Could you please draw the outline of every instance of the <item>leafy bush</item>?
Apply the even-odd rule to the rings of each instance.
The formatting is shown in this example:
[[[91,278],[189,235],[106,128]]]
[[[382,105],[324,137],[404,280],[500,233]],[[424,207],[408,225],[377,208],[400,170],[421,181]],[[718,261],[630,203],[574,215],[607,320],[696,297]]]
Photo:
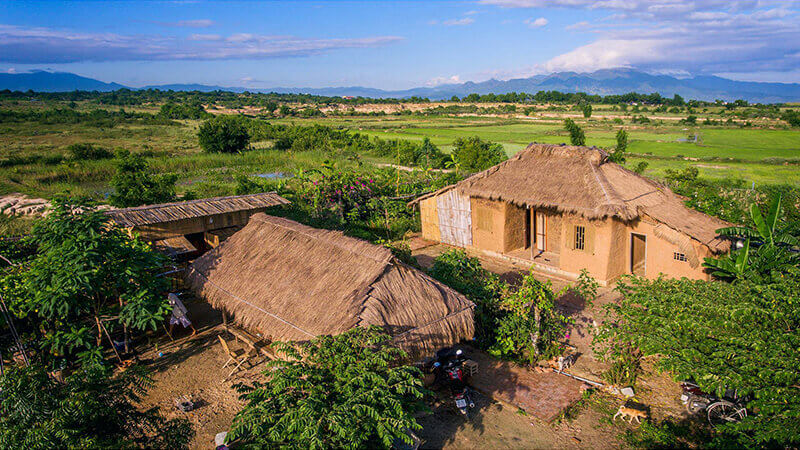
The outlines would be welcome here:
[[[228,440],[238,439],[250,445],[274,448],[287,446],[312,449],[333,448],[390,448],[396,439],[412,444],[406,431],[421,429],[413,414],[424,407],[419,403],[425,394],[418,369],[408,366],[398,366],[397,361],[407,357],[402,351],[387,345],[389,337],[376,328],[366,329],[357,327],[338,336],[319,336],[297,348],[286,344],[274,344],[275,348],[287,358],[267,362],[266,381],[247,385],[240,384],[235,386],[246,404],[234,419]]]
[[[202,119],[213,116],[206,111],[201,102],[197,101],[193,101],[180,103],[169,101],[162,105],[159,112],[159,116],[165,117],[171,119]]]
[[[532,272],[524,277],[521,284],[518,288],[506,291],[499,304],[503,314],[497,321],[496,340],[488,351],[495,356],[527,362],[532,364],[541,359],[550,359],[562,353],[563,348],[560,342],[565,337],[566,327],[572,321],[556,311],[556,295],[552,290],[550,282],[544,283],[536,280]]]
[[[800,345],[800,336],[796,331],[800,325],[797,293],[800,289],[800,276],[787,275],[765,286],[747,280],[736,283],[665,279],[650,280],[634,277],[623,277],[617,288],[623,296],[619,302],[607,305],[611,320],[595,338],[607,345],[622,343],[641,350],[643,356],[654,356],[658,368],[673,374],[676,380],[693,378],[704,391],[721,394],[728,389],[736,389],[741,396],[752,395],[752,400],[747,403],[748,409],[757,414],[750,414],[739,423],[730,423],[718,428],[719,437],[727,442],[727,447],[793,447],[800,444],[800,400],[796,389],[800,382],[800,354],[796,350]]]
[[[238,118],[231,116],[218,116],[204,122],[200,127],[198,133],[199,144],[203,150],[209,153],[236,153],[245,149],[248,145],[250,141],[250,137],[244,125]]]
[[[114,376],[109,367],[99,363],[99,353],[94,361],[85,364],[61,383],[54,380],[40,364],[24,367],[8,367],[0,380],[0,411],[0,448],[46,449],[51,448],[185,448],[193,434],[190,423],[184,419],[165,420],[157,408],[141,410],[138,403],[150,381],[136,366]]]
[[[105,148],[100,147],[96,147],[92,144],[88,143],[81,143],[77,144],[73,144],[67,147],[67,150],[73,160],[98,160],[111,158],[114,156],[112,152]]]
[[[431,276],[455,289],[474,302],[476,306],[474,314],[476,331],[475,336],[478,345],[483,348],[488,348],[495,343],[496,322],[500,315],[499,301],[508,286],[497,275],[483,268],[478,258],[468,256],[464,250],[458,249],[451,249],[437,256],[429,272]]]
[[[173,174],[156,175],[141,155],[131,153],[127,151],[120,151],[117,155],[117,170],[111,181],[110,185],[115,189],[108,199],[112,205],[119,207],[130,207],[148,204],[155,204],[173,201],[176,197],[175,190],[175,184],[177,180],[177,175]]]
[[[501,144],[481,140],[478,136],[466,138],[457,138],[453,143],[453,149],[451,153],[453,159],[457,165],[458,169],[468,172],[476,172],[487,169],[507,159],[507,156]]]
[[[800,127],[800,111],[786,110],[781,115],[781,119],[787,122],[790,126],[795,127]]]

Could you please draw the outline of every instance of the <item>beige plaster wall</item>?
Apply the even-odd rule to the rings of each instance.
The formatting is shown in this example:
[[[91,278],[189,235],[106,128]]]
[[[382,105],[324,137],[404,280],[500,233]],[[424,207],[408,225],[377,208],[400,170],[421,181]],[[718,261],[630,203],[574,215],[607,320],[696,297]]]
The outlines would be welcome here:
[[[470,197],[472,220],[473,246],[479,249],[487,250],[502,253],[505,247],[505,216],[506,206],[504,202],[494,201],[483,199]]]
[[[655,224],[640,220],[628,226],[625,238],[625,258],[626,262],[625,273],[630,273],[631,254],[630,232],[646,235],[646,261],[645,278],[654,279],[662,273],[672,278],[679,278],[684,277],[692,279],[709,280],[709,275],[704,270],[702,263],[704,257],[710,256],[708,249],[697,241],[693,241],[694,247],[700,262],[697,268],[692,268],[688,261],[679,261],[674,259],[674,252],[681,252],[680,248],[676,245],[655,235],[654,230]]]
[[[608,219],[591,221],[576,215],[562,215],[561,252],[559,257],[560,269],[569,272],[578,273],[585,268],[594,278],[604,281],[608,279],[608,262],[610,257],[613,228],[612,220]],[[573,236],[577,225],[585,226],[585,246],[584,250],[573,249]]]

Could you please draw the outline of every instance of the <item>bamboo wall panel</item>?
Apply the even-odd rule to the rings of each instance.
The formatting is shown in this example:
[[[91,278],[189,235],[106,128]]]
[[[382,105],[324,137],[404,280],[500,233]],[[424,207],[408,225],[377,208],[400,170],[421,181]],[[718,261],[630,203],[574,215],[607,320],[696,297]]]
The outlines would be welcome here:
[[[471,215],[471,210],[469,198],[467,196],[459,195],[456,190],[451,190],[437,197],[437,205],[441,242],[452,245],[462,247],[472,246]]]

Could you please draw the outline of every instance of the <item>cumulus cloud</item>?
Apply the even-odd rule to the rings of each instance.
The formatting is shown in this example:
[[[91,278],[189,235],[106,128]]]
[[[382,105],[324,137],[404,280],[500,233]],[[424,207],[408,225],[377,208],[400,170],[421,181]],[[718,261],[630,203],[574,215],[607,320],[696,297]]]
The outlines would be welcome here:
[[[81,33],[40,27],[32,28],[9,25],[0,25],[0,62],[29,64],[56,63],[70,63],[88,61],[135,61],[257,59],[312,55],[339,49],[377,47],[400,41],[403,37],[393,36],[379,36],[360,38],[341,38],[319,39],[288,36],[274,36],[242,33],[226,36],[211,34],[193,34],[187,38],[155,35],[125,35],[110,33]]]
[[[469,25],[475,22],[474,18],[468,17],[463,17],[465,18],[457,19],[451,19],[443,21],[442,24],[446,26],[464,26]]]
[[[774,1],[680,0],[483,0],[479,2],[506,8],[565,8],[608,11],[613,13],[592,23],[584,21],[566,27],[567,31],[576,30],[595,34],[594,41],[533,66],[522,75],[560,71],[584,72],[615,67],[627,67],[650,71],[670,71],[676,73],[716,73],[742,71],[785,72],[798,70],[798,62],[789,56],[800,51],[800,12],[796,3]]]
[[[531,28],[540,28],[545,26],[549,23],[548,19],[547,19],[543,17],[539,17],[541,18],[533,19],[527,19],[523,22],[526,24]]]

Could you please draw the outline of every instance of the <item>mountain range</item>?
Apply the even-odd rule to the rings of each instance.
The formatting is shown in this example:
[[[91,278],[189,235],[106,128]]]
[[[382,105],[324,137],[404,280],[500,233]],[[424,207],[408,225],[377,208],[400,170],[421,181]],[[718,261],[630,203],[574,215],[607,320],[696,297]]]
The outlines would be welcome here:
[[[183,91],[210,91],[303,93],[330,96],[357,96],[377,98],[405,98],[414,96],[425,97],[435,100],[448,98],[454,96],[462,97],[472,93],[485,94],[493,93],[524,92],[533,93],[544,90],[554,90],[564,92],[584,92],[603,95],[631,93],[648,93],[658,92],[666,98],[678,94],[687,99],[710,100],[720,99],[730,101],[737,99],[766,103],[800,101],[800,83],[753,82],[732,80],[715,76],[699,76],[680,78],[667,75],[656,75],[630,69],[605,69],[589,73],[563,72],[517,79],[501,80],[492,79],[481,82],[468,82],[399,90],[385,90],[358,86],[314,88],[294,87],[256,88],[214,86],[199,84],[178,84],[156,85],[132,88],[116,83],[108,83],[70,73],[42,71],[0,74],[0,90],[50,92],[81,90],[111,91],[121,89],[153,89]]]

